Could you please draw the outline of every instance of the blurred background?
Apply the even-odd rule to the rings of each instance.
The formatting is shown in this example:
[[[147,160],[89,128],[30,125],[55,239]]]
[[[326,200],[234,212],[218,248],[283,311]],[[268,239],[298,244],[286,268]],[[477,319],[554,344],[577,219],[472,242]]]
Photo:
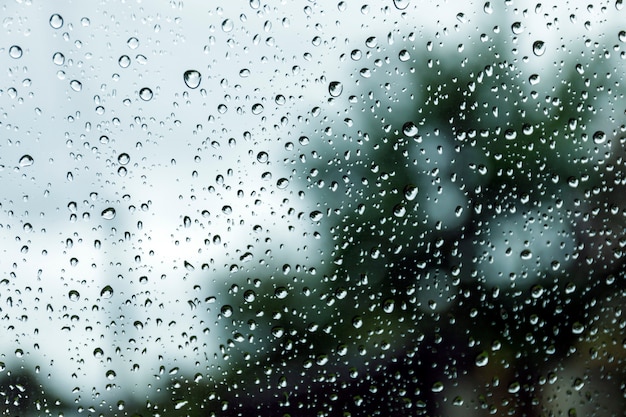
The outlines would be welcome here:
[[[265,3],[254,0],[237,4],[102,1],[93,3],[12,1],[2,5],[0,42],[0,176],[3,185],[0,200],[0,416],[345,416],[404,415],[619,416],[626,408],[625,270],[623,258],[626,215],[621,196],[624,184],[626,30],[622,0],[593,4],[482,2],[459,5],[429,1]]]

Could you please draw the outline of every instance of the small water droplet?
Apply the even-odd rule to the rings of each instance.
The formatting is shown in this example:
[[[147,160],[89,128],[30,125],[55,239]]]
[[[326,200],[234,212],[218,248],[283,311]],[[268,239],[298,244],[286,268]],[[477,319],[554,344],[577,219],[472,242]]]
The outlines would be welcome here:
[[[125,68],[129,67],[131,63],[131,60],[129,56],[127,55],[123,55],[118,59],[118,63],[120,67]]]
[[[407,211],[405,206],[401,203],[394,205],[393,212],[394,216],[399,217],[403,217],[405,216]]]
[[[626,44],[626,31],[623,30],[618,33],[618,38],[621,42],[625,42]]]
[[[80,298],[80,294],[78,291],[74,290],[70,290],[68,294],[68,298],[72,301],[75,302],[79,300]]]
[[[224,305],[221,309],[221,314],[225,317],[227,318],[232,316],[233,312],[233,310],[232,306],[228,305]]]
[[[57,14],[52,14],[49,20],[49,22],[50,26],[54,29],[59,29],[63,26],[64,22],[64,21],[61,15]]]
[[[109,285],[107,285],[101,290],[100,295],[102,298],[106,299],[111,298],[114,292],[113,288]]]
[[[604,131],[596,131],[593,135],[592,137],[595,144],[602,144],[606,142],[607,137]]]
[[[127,40],[127,44],[129,48],[134,50],[135,49],[139,46],[139,41],[136,37],[132,37]]]
[[[343,90],[343,86],[341,82],[337,81],[334,81],[329,84],[329,94],[333,97],[337,97],[341,95]]]
[[[314,221],[319,221],[323,218],[323,214],[321,211],[315,210],[310,213],[310,219]]]
[[[183,77],[185,83],[189,88],[193,89],[198,88],[201,82],[201,73],[195,70],[186,70]]]
[[[359,316],[355,316],[352,320],[352,325],[357,329],[363,326],[363,321],[361,317]]]
[[[512,394],[514,394],[520,391],[521,387],[520,383],[516,381],[515,381],[508,385],[508,392]]]
[[[528,249],[524,249],[520,254],[520,258],[524,260],[528,260],[532,258],[532,252]]]
[[[399,10],[404,10],[409,6],[410,2],[409,0],[393,0],[393,3],[395,7]]]
[[[130,158],[129,154],[125,153],[121,153],[118,157],[118,161],[121,165],[125,165],[129,163],[130,159]]]
[[[411,201],[415,199],[418,193],[418,187],[412,184],[409,184],[404,187],[403,193],[404,191],[404,197],[409,201]]]
[[[283,287],[279,287],[275,289],[274,294],[278,299],[283,299],[287,297],[288,293],[288,292],[287,288]]]
[[[222,23],[222,25],[221,26],[223,31],[227,33],[232,31],[234,27],[234,24],[232,20],[230,19],[225,19]]]
[[[487,351],[482,352],[476,356],[475,361],[476,366],[481,367],[483,367],[487,365],[489,360],[489,356]]]
[[[23,53],[23,52],[22,48],[16,45],[12,45],[9,49],[9,56],[14,59],[18,59],[22,57]]]
[[[76,80],[71,80],[70,83],[70,87],[76,92],[80,92],[82,89],[82,84],[80,81]]]
[[[289,180],[286,178],[280,178],[277,182],[277,188],[281,189],[285,189],[289,184]]]
[[[153,97],[153,93],[151,89],[147,87],[143,87],[139,92],[139,95],[142,100],[146,101],[150,101]]]
[[[579,322],[575,322],[572,326],[572,333],[577,335],[583,333],[583,332],[585,328],[583,324]]]
[[[540,40],[533,42],[533,53],[537,56],[542,56],[545,52],[546,48],[545,47],[545,42]]]
[[[114,208],[110,207],[101,212],[101,217],[107,220],[111,220],[115,218],[116,214],[116,212]]]
[[[409,52],[405,49],[404,49],[400,51],[398,55],[399,59],[401,62],[405,62],[409,60],[411,57]]]
[[[262,104],[258,103],[257,103],[252,106],[252,112],[254,115],[258,115],[262,113],[264,109],[264,107]]]
[[[60,66],[64,64],[65,60],[65,58],[63,54],[59,52],[57,52],[53,54],[53,63],[56,65]]]
[[[418,127],[411,121],[409,121],[403,124],[402,130],[403,134],[407,136],[408,137],[413,137],[417,135],[418,133]]]
[[[34,164],[34,160],[30,155],[26,154],[22,156],[19,161],[19,165],[22,167],[26,167],[30,166]]]
[[[518,21],[512,24],[511,27],[512,32],[516,35],[523,33],[524,29],[524,27],[522,23]]]

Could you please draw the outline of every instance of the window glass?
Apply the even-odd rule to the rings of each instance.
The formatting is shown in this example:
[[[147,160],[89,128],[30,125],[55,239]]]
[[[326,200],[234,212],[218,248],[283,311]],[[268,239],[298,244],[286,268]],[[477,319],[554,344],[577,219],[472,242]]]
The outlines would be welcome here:
[[[591,3],[498,1],[461,3],[409,0],[370,2],[228,2],[168,1],[43,2],[15,0],[0,5],[0,180],[0,416],[327,416],[406,415],[618,416],[626,409],[625,269],[624,144],[626,137],[626,21],[622,0]]]

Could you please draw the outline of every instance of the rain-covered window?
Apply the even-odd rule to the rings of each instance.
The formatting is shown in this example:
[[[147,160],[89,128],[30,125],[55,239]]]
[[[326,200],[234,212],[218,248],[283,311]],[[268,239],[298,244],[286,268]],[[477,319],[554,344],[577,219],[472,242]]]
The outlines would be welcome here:
[[[0,416],[517,416],[623,416],[626,409],[626,17],[622,0],[532,2],[508,0],[469,2],[414,0],[356,1],[65,1],[5,0],[0,9]]]

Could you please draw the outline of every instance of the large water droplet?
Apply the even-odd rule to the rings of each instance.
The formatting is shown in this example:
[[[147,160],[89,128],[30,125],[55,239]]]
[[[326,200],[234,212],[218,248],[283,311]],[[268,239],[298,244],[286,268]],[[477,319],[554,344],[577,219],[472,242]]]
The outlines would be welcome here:
[[[58,14],[54,14],[50,17],[49,22],[50,26],[54,29],[58,29],[62,27],[64,23],[64,21],[61,15]]]
[[[514,34],[517,35],[521,34],[524,30],[524,27],[522,23],[518,21],[516,22],[515,22],[511,25],[511,29]]]
[[[602,144],[606,142],[607,137],[604,131],[596,131],[593,135],[592,137],[595,144]]]
[[[139,95],[142,100],[146,101],[150,101],[153,97],[153,93],[151,89],[147,87],[143,87],[139,92]]]
[[[53,56],[53,63],[56,65],[60,66],[64,64],[65,60],[65,58],[63,54],[59,52],[55,52]]]
[[[400,61],[403,62],[404,62],[408,61],[411,57],[409,52],[405,49],[404,49],[400,51],[398,56]]]
[[[33,165],[34,161],[34,160],[30,155],[26,154],[22,156],[19,161],[19,165],[22,167],[27,167]]]
[[[118,157],[118,161],[121,165],[125,165],[128,164],[130,160],[130,156],[126,153],[121,153]]]
[[[399,10],[404,10],[409,6],[410,2],[409,0],[393,0],[393,3],[395,7]]]
[[[234,27],[234,24],[232,20],[230,19],[225,19],[222,23],[222,30],[227,33],[232,31]]]
[[[9,49],[9,56],[14,59],[20,59],[23,54],[22,48],[16,45],[12,45]]]
[[[310,219],[314,221],[320,221],[323,217],[323,213],[317,210],[310,213]]]
[[[80,299],[80,294],[78,291],[74,290],[70,290],[68,294],[68,298],[72,301],[76,302],[77,301]]]
[[[131,65],[131,60],[129,56],[127,55],[123,55],[118,59],[118,63],[122,68],[126,68]]]
[[[408,137],[413,137],[417,135],[418,133],[418,127],[411,121],[404,123],[402,130],[404,135]]]
[[[71,80],[70,82],[70,86],[74,91],[79,92],[82,90],[82,84],[80,81],[76,80]]]
[[[134,50],[135,49],[139,46],[139,41],[136,37],[132,37],[127,40],[127,44],[129,48]]]
[[[545,42],[540,40],[533,42],[533,53],[537,56],[542,56],[545,52]]]
[[[329,84],[329,94],[333,97],[337,97],[341,95],[343,90],[343,86],[341,82],[337,81],[334,81]]]
[[[485,366],[488,364],[489,358],[488,352],[484,351],[482,352],[476,356],[475,361],[476,366],[481,367]]]
[[[106,299],[111,298],[114,292],[113,288],[109,285],[107,285],[101,290],[100,295],[102,298]]]
[[[110,207],[101,212],[101,216],[106,220],[111,220],[115,218],[116,214],[116,212],[114,208]]]
[[[192,89],[198,88],[200,84],[201,80],[201,73],[195,70],[187,70],[184,74],[184,81],[187,86],[188,87]]]

